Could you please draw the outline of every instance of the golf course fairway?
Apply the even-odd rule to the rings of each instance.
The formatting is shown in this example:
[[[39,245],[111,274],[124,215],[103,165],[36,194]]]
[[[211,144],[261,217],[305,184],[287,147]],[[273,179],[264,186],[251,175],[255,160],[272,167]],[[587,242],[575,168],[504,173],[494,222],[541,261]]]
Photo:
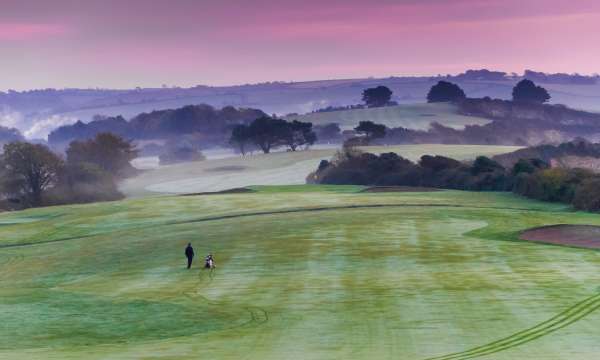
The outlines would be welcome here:
[[[525,200],[510,194],[451,191],[366,193],[356,186],[256,186],[251,193],[190,196],[157,196],[99,204],[52,207],[0,214],[0,359],[371,359],[595,359],[600,350],[600,253],[593,250],[520,241],[519,234],[525,229],[554,224],[600,224],[599,215],[572,211],[568,206]],[[184,248],[191,241],[197,254],[191,271],[185,268]],[[201,269],[203,257],[212,251],[218,267],[212,272]]]

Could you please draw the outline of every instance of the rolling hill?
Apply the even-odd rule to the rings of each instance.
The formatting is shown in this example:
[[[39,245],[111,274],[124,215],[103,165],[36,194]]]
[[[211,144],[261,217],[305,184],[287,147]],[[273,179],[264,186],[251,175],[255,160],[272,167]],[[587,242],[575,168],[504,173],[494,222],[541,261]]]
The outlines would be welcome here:
[[[331,123],[338,123],[343,130],[353,129],[361,121],[372,121],[376,123],[383,124],[390,128],[395,127],[402,127],[415,130],[427,130],[432,122],[436,122],[455,129],[463,129],[465,125],[483,125],[489,123],[489,119],[471,116],[466,116],[458,114],[457,106],[449,103],[439,103],[431,104],[424,103],[420,104],[409,104],[379,108],[357,109],[327,112],[319,112],[296,116],[288,116],[287,119],[295,119],[306,122],[311,122],[316,125],[321,125]]]
[[[389,87],[394,93],[393,99],[401,104],[423,103],[431,86],[444,77],[389,77],[381,78],[306,81],[290,83],[280,82],[219,87],[199,86],[188,88],[152,88],[121,90],[99,89],[52,89],[0,94],[0,118],[11,123],[18,118],[21,132],[29,131],[38,137],[58,126],[78,121],[89,122],[96,115],[113,116],[122,115],[128,119],[142,112],[175,108],[187,105],[207,104],[217,107],[231,106],[258,108],[270,114],[306,113],[329,106],[342,106],[361,103],[361,93],[366,88],[381,85]],[[600,84],[584,85],[540,83],[552,94],[551,103],[564,104],[572,108],[600,112]],[[509,99],[516,80],[491,81],[487,80],[451,79],[461,86],[469,97],[481,97],[488,96],[492,98]]]

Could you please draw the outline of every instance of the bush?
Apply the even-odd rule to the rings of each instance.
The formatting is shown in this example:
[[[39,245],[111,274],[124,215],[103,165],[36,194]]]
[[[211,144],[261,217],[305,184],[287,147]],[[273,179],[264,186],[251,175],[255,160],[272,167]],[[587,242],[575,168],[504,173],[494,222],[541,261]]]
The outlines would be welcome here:
[[[379,156],[361,151],[351,147],[346,147],[339,151],[330,163],[321,163],[317,171],[307,177],[307,181],[311,182],[330,184],[345,184],[391,186],[419,186],[471,190],[500,191],[508,189],[512,183],[511,179],[500,165],[488,158],[479,157],[471,167],[456,160],[440,156],[423,156],[417,165],[394,153],[384,153]]]
[[[549,165],[541,159],[534,158],[532,159],[519,159],[513,167],[513,175],[517,175],[521,173],[526,173],[531,174],[538,170],[543,169],[549,168]]]
[[[196,145],[191,142],[184,139],[170,140],[165,147],[164,152],[159,155],[159,161],[160,165],[165,165],[183,162],[200,161],[205,160],[205,156],[201,152]]]
[[[473,175],[478,175],[482,173],[492,172],[499,171],[504,171],[504,168],[497,162],[487,157],[483,156],[478,156],[471,167],[471,171]]]
[[[550,168],[550,169],[539,170],[532,174],[521,173],[516,177],[513,191],[524,196],[545,201],[570,203],[574,201],[575,196],[582,183],[595,175],[585,170],[581,169]]]
[[[577,189],[576,189],[573,201],[573,205],[576,209],[596,212],[600,211],[600,178],[596,176],[596,177],[585,179]]]
[[[425,155],[420,158],[419,165],[424,168],[430,169],[434,171],[439,171],[461,167],[462,163],[454,159],[449,158],[442,156],[437,156]]]
[[[125,198],[118,190],[114,177],[95,164],[87,163],[72,163],[66,165],[60,177],[59,183],[49,191],[47,198],[47,204],[52,205],[76,203],[86,203],[102,201],[111,201]]]
[[[592,211],[600,211],[600,176],[583,169],[548,168],[548,164],[539,159],[519,159],[512,168],[507,170],[498,163],[484,156],[478,157],[472,164],[464,163],[446,157],[425,155],[416,164],[394,153],[386,153],[378,155],[363,152],[351,147],[346,147],[339,151],[331,162],[322,161],[317,170],[309,175],[306,182],[313,183],[344,185],[408,186],[441,188],[477,191],[510,191],[527,197],[545,201],[570,203],[577,209]]]

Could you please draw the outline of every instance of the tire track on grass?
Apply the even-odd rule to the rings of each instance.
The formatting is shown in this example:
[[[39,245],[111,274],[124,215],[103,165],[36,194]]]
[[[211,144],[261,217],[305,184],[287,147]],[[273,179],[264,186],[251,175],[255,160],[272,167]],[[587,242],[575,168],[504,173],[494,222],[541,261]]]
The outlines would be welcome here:
[[[214,270],[209,270],[207,275],[203,275],[207,272],[201,269],[195,291],[184,291],[182,294],[193,301],[199,298],[207,304],[218,308],[222,306],[236,307],[245,311],[250,315],[250,319],[237,325],[235,325],[218,330],[223,331],[237,330],[249,327],[257,327],[269,322],[269,313],[263,308],[256,306],[236,306],[233,302],[217,301],[212,300],[200,294],[200,289],[204,283],[204,287],[210,286],[215,278]],[[259,345],[259,344],[264,342],[264,334],[258,332],[259,340],[253,342],[250,349],[245,350],[250,355]],[[204,282],[205,277],[209,281]]]
[[[194,290],[182,292],[182,295],[192,300],[199,298],[209,305],[218,307],[223,306],[230,306],[234,304],[223,301],[214,301],[200,294],[200,288],[204,282],[204,278],[208,277],[209,280],[205,283],[205,287],[209,286],[213,281],[215,272],[211,271],[204,277],[205,270],[201,270],[197,283]],[[268,312],[262,308],[255,306],[239,306],[237,307],[246,310],[250,315],[250,320],[238,325],[232,326],[221,330],[229,330],[242,328],[253,324],[258,326],[266,323],[269,319]]]
[[[77,240],[124,231],[132,231],[157,227],[216,221],[240,218],[298,213],[362,209],[418,207],[457,208],[545,212],[553,212],[544,209],[518,208],[448,204],[404,203],[406,204],[377,204],[351,205],[305,208],[297,208],[272,211],[262,211],[250,213],[242,213],[166,222],[149,226],[129,228],[110,232],[69,237],[58,239],[36,242],[0,245],[0,249],[24,247]],[[600,308],[600,293],[588,298],[548,320],[532,327],[496,341],[464,351],[436,357],[429,358],[426,360],[463,360],[488,355],[519,346],[554,332],[579,320]],[[233,329],[255,324],[260,325],[266,323],[269,319],[269,315],[264,309],[257,307],[241,307],[250,313],[250,320],[242,324],[227,329]],[[208,304],[217,305],[223,305],[223,303],[211,301],[197,292],[191,295],[187,292],[181,293],[188,298],[197,297],[204,299]],[[199,279],[200,284],[203,279]]]
[[[492,354],[522,345],[557,331],[580,320],[600,308],[600,293],[599,293],[580,302],[549,319],[530,328],[521,331],[496,341],[464,351],[425,359],[428,360],[460,360],[469,359]]]

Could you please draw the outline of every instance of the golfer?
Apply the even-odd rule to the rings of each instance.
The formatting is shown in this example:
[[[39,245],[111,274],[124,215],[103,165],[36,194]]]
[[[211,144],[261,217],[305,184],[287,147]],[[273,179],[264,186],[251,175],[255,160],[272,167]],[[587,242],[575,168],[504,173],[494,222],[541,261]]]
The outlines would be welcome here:
[[[187,258],[187,269],[190,269],[194,255],[194,251],[192,246],[191,245],[189,242],[185,250],[185,255]]]

